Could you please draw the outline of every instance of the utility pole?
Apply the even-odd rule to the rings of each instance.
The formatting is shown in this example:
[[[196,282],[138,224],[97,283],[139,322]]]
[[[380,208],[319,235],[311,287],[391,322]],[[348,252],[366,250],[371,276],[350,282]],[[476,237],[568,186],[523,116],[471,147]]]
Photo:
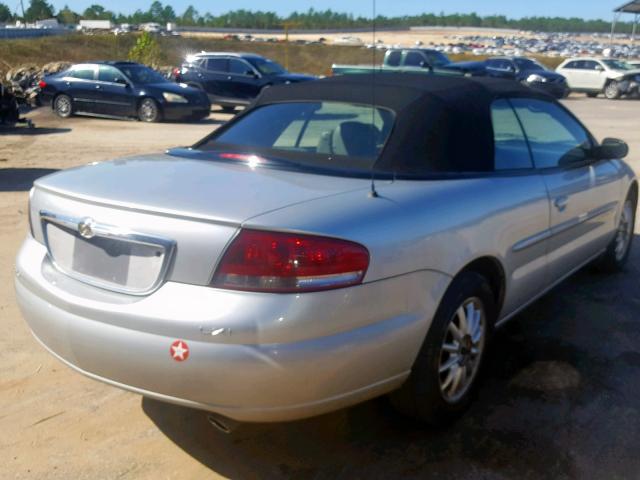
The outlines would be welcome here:
[[[298,26],[296,22],[283,22],[283,25],[285,33],[285,69],[289,71],[289,29],[292,27]]]

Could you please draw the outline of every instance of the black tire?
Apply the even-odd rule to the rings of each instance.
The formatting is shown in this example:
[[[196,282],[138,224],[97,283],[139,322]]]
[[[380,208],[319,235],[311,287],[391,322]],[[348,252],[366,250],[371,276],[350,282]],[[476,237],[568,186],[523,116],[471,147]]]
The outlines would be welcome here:
[[[608,246],[604,254],[594,262],[594,266],[597,271],[604,273],[616,273],[623,270],[628,259],[633,242],[635,225],[635,218],[637,207],[637,195],[632,191],[627,197],[623,206],[618,227],[614,236]]]
[[[595,98],[599,95],[598,94],[597,92],[590,92],[586,93],[586,95],[588,98]]]
[[[59,117],[64,118],[68,118],[72,116],[74,112],[74,106],[71,97],[65,94],[60,94],[54,98],[53,105],[53,110]]]
[[[619,82],[615,81],[611,81],[606,85],[604,90],[604,94],[606,98],[612,100],[620,98],[622,94],[620,87]]]
[[[473,271],[460,273],[453,281],[442,299],[408,379],[399,390],[390,394],[391,403],[400,412],[434,426],[442,426],[453,421],[465,411],[471,401],[488,347],[492,330],[497,314],[494,294],[487,279]],[[450,375],[456,375],[458,370],[463,370],[466,378],[467,367],[461,358],[459,365],[454,362],[464,353],[459,350],[456,354],[444,352],[447,345],[451,348],[451,326],[457,317],[459,309],[464,307],[471,300],[482,304],[484,314],[482,323],[483,335],[482,347],[468,384],[456,398],[447,398],[446,385]],[[450,360],[455,363],[447,370],[442,370]],[[460,347],[472,338],[465,335],[465,340],[460,342]],[[463,380],[452,380],[456,386]],[[455,366],[456,374],[452,373]]]
[[[156,101],[151,98],[144,98],[140,103],[138,109],[138,117],[140,121],[151,123],[159,122],[162,118],[160,108]]]
[[[227,113],[230,114],[235,113],[236,109],[236,107],[234,106],[222,106],[221,108],[223,113]]]

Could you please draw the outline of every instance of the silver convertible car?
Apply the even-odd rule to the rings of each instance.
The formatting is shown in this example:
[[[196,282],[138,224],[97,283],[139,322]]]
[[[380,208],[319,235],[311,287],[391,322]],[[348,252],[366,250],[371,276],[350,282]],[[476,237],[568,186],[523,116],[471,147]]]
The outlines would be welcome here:
[[[625,142],[609,138],[599,144],[577,118],[553,99],[507,80],[393,75],[334,77],[310,83],[269,88],[244,112],[192,147],[83,166],[39,178],[30,194],[30,232],[17,257],[15,285],[22,312],[37,339],[57,358],[85,375],[149,397],[214,412],[217,418],[241,421],[283,421],[320,414],[388,393],[399,410],[429,423],[444,423],[462,412],[471,399],[493,331],[569,275],[592,261],[605,271],[618,271],[626,263],[633,235],[638,186],[632,169],[620,159],[629,151]]]

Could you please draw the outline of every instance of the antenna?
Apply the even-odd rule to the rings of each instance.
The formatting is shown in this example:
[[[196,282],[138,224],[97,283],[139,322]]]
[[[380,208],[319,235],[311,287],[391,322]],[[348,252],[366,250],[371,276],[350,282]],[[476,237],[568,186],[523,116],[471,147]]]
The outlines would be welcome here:
[[[372,102],[371,115],[372,133],[375,126],[376,102],[375,88],[376,86],[376,53],[377,49],[376,40],[376,0],[372,0],[373,20],[372,26],[373,30],[373,38],[372,59]],[[379,197],[375,187],[375,160],[371,167],[371,181],[369,197],[374,198]],[[371,137],[374,144],[374,150],[375,152],[376,141],[375,137]]]

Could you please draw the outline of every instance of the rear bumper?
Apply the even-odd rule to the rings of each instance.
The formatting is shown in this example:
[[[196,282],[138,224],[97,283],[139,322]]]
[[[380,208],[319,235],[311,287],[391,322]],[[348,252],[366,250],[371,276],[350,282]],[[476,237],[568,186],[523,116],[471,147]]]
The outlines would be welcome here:
[[[211,105],[207,103],[199,105],[171,103],[167,102],[162,104],[163,116],[165,120],[177,120],[192,119],[197,120],[206,118],[210,115]]]
[[[528,86],[534,90],[543,92],[549,94],[555,98],[560,99],[565,97],[571,92],[568,86],[565,82],[555,83],[533,82],[531,83],[527,83]]]
[[[49,262],[43,246],[28,237],[17,258],[15,286],[19,305],[35,337],[59,359],[89,377],[160,400],[207,410],[241,421],[282,421],[311,416],[337,409],[383,394],[400,386],[407,376],[430,324],[438,299],[448,282],[447,276],[433,272],[420,272],[353,288],[302,295],[271,295],[222,291],[207,287],[168,283],[148,297],[135,298],[90,287],[62,275]],[[179,363],[172,358],[170,347],[178,339],[189,345],[189,357]]]

